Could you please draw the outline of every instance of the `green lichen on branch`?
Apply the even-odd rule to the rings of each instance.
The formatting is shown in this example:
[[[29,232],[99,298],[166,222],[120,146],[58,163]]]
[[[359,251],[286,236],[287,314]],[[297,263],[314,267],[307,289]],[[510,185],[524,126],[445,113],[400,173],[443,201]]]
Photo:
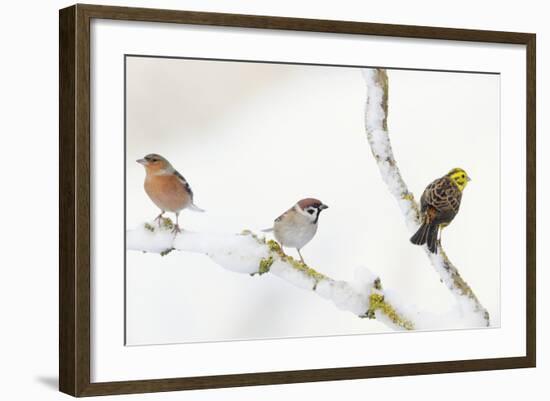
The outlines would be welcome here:
[[[475,306],[475,311],[480,312],[482,315],[486,325],[488,328],[490,325],[490,315],[488,311],[484,308],[471,288],[461,276],[458,270],[451,262],[443,249],[440,246],[439,250],[441,255],[442,261],[442,265],[445,270],[449,274],[453,287],[458,290],[460,294],[467,297],[472,300]],[[452,286],[448,288],[453,289]]]
[[[364,316],[370,319],[375,319],[377,310],[385,315],[396,325],[406,330],[414,330],[414,324],[410,321],[402,316],[396,311],[394,307],[387,302],[382,294],[376,293],[372,293],[369,297],[369,308]]]
[[[243,230],[240,235],[249,235],[261,244],[266,244],[269,250],[270,255],[266,258],[261,259],[259,266],[258,273],[254,273],[250,275],[260,274],[261,275],[267,273],[277,257],[282,261],[288,263],[295,269],[307,276],[313,279],[315,283],[312,289],[316,289],[317,284],[322,280],[327,279],[325,275],[308,266],[304,263],[295,259],[291,256],[285,254],[280,245],[274,240],[266,241],[265,237],[260,237],[249,230]]]
[[[384,112],[384,117],[382,123],[384,131],[387,131],[388,107],[389,92],[388,87],[388,77],[386,69],[381,69],[379,68],[375,70],[376,72],[376,80],[380,86],[383,92],[382,102],[381,106]]]
[[[174,228],[174,224],[170,218],[163,218],[165,217],[159,219],[158,222],[158,228],[160,229],[171,230]],[[156,219],[154,224],[148,223],[149,222],[144,223],[144,228],[149,231],[155,233],[156,229],[155,225],[157,224],[157,220]]]
[[[411,192],[407,192],[402,195],[402,199],[407,200],[413,202],[414,202],[414,196]]]
[[[405,189],[405,192],[401,195],[401,199],[408,201],[415,214],[417,223],[420,224],[421,220],[421,216],[419,207],[415,199],[413,194]]]
[[[174,228],[174,224],[170,218],[163,218],[165,217],[161,218],[160,223],[161,227],[168,230],[172,230]]]
[[[285,254],[281,247],[277,242],[273,240],[269,240],[267,243],[269,250],[279,256],[281,260],[290,264],[293,268],[314,279],[315,281],[314,289],[318,282],[327,278],[328,277],[318,272],[314,269],[308,266],[304,263],[295,259],[291,256]]]
[[[265,273],[269,272],[270,268],[274,261],[274,259],[272,255],[271,255],[267,258],[265,258],[260,261],[260,264],[258,272],[259,275],[265,274]]]
[[[258,272],[249,274],[253,276],[257,274],[262,275],[269,272],[270,268],[274,261],[272,254],[267,257],[260,260]],[[250,236],[260,244],[266,244],[265,237],[259,237],[258,235],[247,229],[241,231],[240,235],[246,236]]]

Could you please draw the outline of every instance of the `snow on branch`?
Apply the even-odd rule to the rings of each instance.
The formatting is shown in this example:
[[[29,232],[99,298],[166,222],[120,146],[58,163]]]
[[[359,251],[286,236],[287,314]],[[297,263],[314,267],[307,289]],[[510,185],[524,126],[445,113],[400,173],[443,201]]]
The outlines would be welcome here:
[[[368,141],[382,177],[390,192],[396,199],[404,216],[407,227],[413,233],[417,230],[421,223],[419,207],[412,193],[408,189],[402,177],[394,157],[389,137],[387,124],[388,108],[388,77],[385,69],[362,69],[363,75],[365,79],[367,88],[367,98],[365,112],[365,125]],[[469,313],[474,320],[481,326],[489,326],[490,322],[488,312],[481,304],[472,290],[461,276],[457,268],[453,265],[440,245],[438,254],[431,254],[425,245],[424,248],[431,263],[440,276],[441,280],[450,290],[464,313]]]
[[[163,218],[160,225],[147,223],[135,229],[127,231],[126,244],[128,250],[133,250],[156,253],[163,255],[175,250],[205,254],[221,267],[234,272],[260,276],[269,273],[299,288],[311,291],[333,303],[339,309],[351,312],[361,318],[376,319],[395,330],[414,330],[415,326],[412,320],[404,315],[402,307],[398,307],[395,298],[386,294],[382,287],[380,279],[364,268],[357,269],[355,282],[335,280],[319,272],[307,265],[285,254],[277,242],[260,237],[249,231],[244,231],[240,234],[218,234],[183,231],[176,236],[171,232],[173,222],[169,219]]]

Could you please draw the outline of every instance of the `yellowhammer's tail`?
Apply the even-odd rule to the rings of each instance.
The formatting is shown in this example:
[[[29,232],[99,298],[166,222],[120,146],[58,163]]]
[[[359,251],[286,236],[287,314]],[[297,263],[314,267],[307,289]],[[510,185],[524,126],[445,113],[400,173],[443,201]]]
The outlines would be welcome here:
[[[423,223],[417,231],[409,240],[414,244],[419,245],[427,244],[429,250],[433,253],[437,253],[437,235],[438,225],[434,224]]]

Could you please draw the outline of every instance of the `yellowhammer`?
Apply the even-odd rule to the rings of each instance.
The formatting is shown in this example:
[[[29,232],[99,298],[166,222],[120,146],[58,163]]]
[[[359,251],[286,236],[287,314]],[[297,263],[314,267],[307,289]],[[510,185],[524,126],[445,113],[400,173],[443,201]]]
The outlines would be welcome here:
[[[463,191],[470,179],[470,178],[462,168],[455,168],[442,177],[435,180],[426,187],[421,198],[421,204],[422,224],[416,233],[411,237],[410,241],[414,244],[420,245],[427,244],[429,250],[433,253],[437,253],[437,241],[438,232],[452,221],[458,212],[460,205]]]

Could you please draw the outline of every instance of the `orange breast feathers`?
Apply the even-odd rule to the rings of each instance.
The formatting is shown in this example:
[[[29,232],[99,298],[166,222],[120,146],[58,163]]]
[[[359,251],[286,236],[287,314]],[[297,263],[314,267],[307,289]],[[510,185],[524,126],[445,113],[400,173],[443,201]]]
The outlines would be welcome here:
[[[144,187],[146,192],[154,203],[162,210],[172,212],[177,212],[188,206],[191,202],[191,197],[184,185],[178,178],[178,177],[172,174],[165,175],[148,175],[145,180]]]

